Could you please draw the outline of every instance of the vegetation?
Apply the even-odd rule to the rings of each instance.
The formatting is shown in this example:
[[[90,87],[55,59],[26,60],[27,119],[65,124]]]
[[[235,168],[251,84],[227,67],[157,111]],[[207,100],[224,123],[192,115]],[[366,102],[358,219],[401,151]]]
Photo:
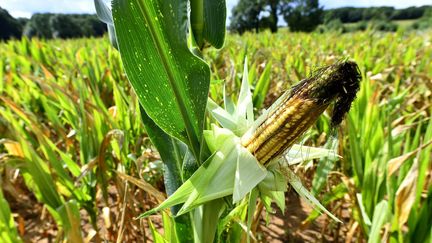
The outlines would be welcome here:
[[[0,40],[7,40],[13,38],[20,39],[22,35],[30,38],[33,37],[37,37],[46,39],[57,38],[74,38],[95,36],[93,37],[102,36],[106,31],[106,25],[100,21],[96,15],[82,14],[33,14],[30,19],[21,18],[15,19],[4,9],[0,8],[0,20],[2,24],[0,31]]]
[[[284,7],[288,2],[287,0],[240,0],[236,6],[232,10],[232,15],[230,21],[230,27],[228,28],[241,34],[248,30],[253,30],[257,33],[260,29],[269,28],[273,33],[277,32],[278,26],[278,16],[281,14]]]
[[[428,29],[432,27],[432,9],[429,9],[429,10],[425,12],[423,16],[420,19],[413,23],[411,27],[414,29],[423,30]]]
[[[230,30],[237,32],[241,34],[248,30],[253,30],[257,32],[261,29],[269,28],[273,33],[277,32],[278,26],[278,19],[281,14],[292,30],[293,31],[302,31],[309,32],[314,30],[322,21],[322,17],[323,9],[319,5],[317,0],[313,1],[298,0],[294,1],[282,0],[240,0],[236,6],[232,10],[232,16],[230,20]]]
[[[36,37],[48,39],[55,38],[71,38],[95,36],[102,36],[106,31],[106,26],[98,19],[96,15],[82,14],[33,14],[29,21],[26,24],[22,34],[28,37]]]
[[[417,19],[421,18],[425,12],[432,8],[432,6],[423,6],[419,7],[410,7],[403,9],[396,9],[393,7],[375,7],[361,8],[347,7],[325,10],[324,17],[325,22],[335,19],[339,19],[344,23],[350,23],[362,21],[366,21],[376,19],[400,20]]]
[[[278,16],[282,16],[291,31],[297,31],[310,32],[316,29],[317,26],[323,23],[323,27],[318,28],[319,31],[335,30],[341,32],[348,32],[362,30],[369,28],[380,31],[396,31],[399,27],[393,22],[403,20],[418,20],[417,23],[409,27],[409,29],[423,29],[429,26],[428,12],[432,9],[432,6],[411,7],[404,9],[396,9],[393,7],[377,7],[361,8],[347,7],[325,10],[319,5],[319,1],[307,1],[301,0],[289,1],[285,0],[273,1],[240,0],[236,6],[232,9],[232,15],[230,21],[230,30],[241,34],[247,31],[253,31],[257,32],[269,28],[273,32],[277,32]],[[342,24],[357,23],[354,25],[344,25]]]
[[[2,23],[2,27],[0,33],[0,40],[7,40],[12,38],[16,38],[17,39],[21,38],[22,32],[22,28],[23,28],[19,21],[18,21],[11,16],[6,10],[0,7],[0,23]]]
[[[284,6],[282,12],[285,20],[288,25],[290,30],[294,32],[301,31],[306,32],[310,32],[314,30],[318,25],[322,23],[323,7],[319,6],[318,0],[310,0],[306,1],[302,0],[298,0],[296,1],[292,1]]]
[[[222,242],[258,239],[265,226],[258,227],[262,210],[269,215],[273,214],[272,201],[284,212],[286,204],[285,195],[288,184],[316,210],[308,213],[302,227],[318,218],[319,211],[327,213],[319,218],[325,222],[315,238],[378,241],[383,238],[393,242],[431,241],[432,195],[431,171],[432,131],[430,88],[431,66],[430,32],[406,33],[359,32],[342,35],[336,32],[306,34],[294,33],[230,35],[221,51],[207,47],[222,48],[226,24],[216,24],[226,17],[221,1],[206,2],[207,12],[198,5],[191,6],[191,30],[186,37],[188,7],[177,2],[175,13],[166,1],[114,1],[112,14],[105,4],[97,5],[98,14],[111,30],[115,26],[113,49],[107,40],[83,39],[70,41],[27,39],[0,44],[0,71],[0,174],[2,193],[0,193],[1,241],[14,242],[53,237],[74,242],[87,240],[128,241],[151,238],[157,242],[217,241]],[[288,152],[281,154],[297,138],[286,136],[301,133],[311,125],[313,129],[302,137],[301,145],[293,145]],[[275,111],[282,107],[289,119],[278,120]],[[296,124],[288,116],[299,116],[304,123]],[[265,142],[267,137],[275,146],[253,146]],[[359,91],[346,120],[341,122],[356,95]],[[323,116],[319,116],[332,101],[337,101]],[[286,92],[291,86],[309,75],[310,77]],[[266,133],[268,128],[282,133],[281,141],[276,132]],[[283,156],[267,164],[269,157]],[[254,113],[263,113],[255,122]],[[36,217],[40,227],[32,227]],[[302,184],[302,180],[310,188],[311,194]],[[149,216],[159,210],[161,216]]]

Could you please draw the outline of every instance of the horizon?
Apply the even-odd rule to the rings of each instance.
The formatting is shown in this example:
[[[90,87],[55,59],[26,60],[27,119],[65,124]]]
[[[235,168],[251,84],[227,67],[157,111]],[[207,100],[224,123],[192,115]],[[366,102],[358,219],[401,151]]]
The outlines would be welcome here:
[[[93,0],[77,0],[73,1],[63,0],[48,0],[41,2],[30,2],[23,0],[4,0],[0,5],[2,8],[7,10],[14,18],[18,18],[22,17],[26,18],[30,18],[32,14],[39,13],[53,13],[76,14],[96,14],[93,3]],[[430,0],[395,1],[383,0],[374,1],[368,0],[363,0],[354,2],[343,0],[332,1],[330,0],[320,1],[320,6],[323,6],[325,10],[337,8],[348,7],[364,8],[365,7],[393,7],[397,9],[401,9],[411,7],[418,7],[427,5],[432,6]],[[228,22],[233,7],[237,4],[238,0],[226,0],[227,10],[227,14]]]

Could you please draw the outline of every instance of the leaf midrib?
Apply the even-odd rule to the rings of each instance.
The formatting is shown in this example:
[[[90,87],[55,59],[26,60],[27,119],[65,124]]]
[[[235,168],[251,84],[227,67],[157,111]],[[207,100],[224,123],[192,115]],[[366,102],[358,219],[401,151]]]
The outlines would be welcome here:
[[[158,54],[164,66],[164,68],[168,76],[168,80],[171,87],[174,93],[175,99],[185,124],[185,127],[189,142],[190,147],[197,161],[199,161],[199,141],[198,136],[191,125],[192,123],[186,111],[186,106],[183,101],[178,87],[175,80],[175,75],[172,71],[169,64],[170,63],[169,58],[166,54],[161,35],[157,30],[155,23],[150,16],[151,15],[143,0],[138,1],[139,8],[145,19],[150,31],[149,31],[152,39],[155,44]]]

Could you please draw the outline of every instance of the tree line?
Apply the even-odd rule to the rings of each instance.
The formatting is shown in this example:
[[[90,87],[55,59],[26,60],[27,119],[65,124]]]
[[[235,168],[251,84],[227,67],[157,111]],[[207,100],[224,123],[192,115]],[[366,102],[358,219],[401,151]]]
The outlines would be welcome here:
[[[106,25],[100,21],[96,15],[86,14],[53,14],[49,13],[39,14],[33,14],[30,19],[20,18],[16,19],[11,16],[8,11],[0,7],[0,40],[7,40],[13,38],[19,39],[23,36],[30,37],[28,38],[35,37],[47,39],[56,38],[72,38],[96,36],[102,36],[107,30]]]
[[[302,31],[309,32],[315,30],[318,25],[323,24],[325,29],[341,29],[347,31],[342,23],[349,23],[360,22],[355,28],[363,31],[367,26],[366,21],[373,20],[378,29],[393,31],[398,27],[388,21],[393,20],[420,19],[413,26],[414,30],[429,27],[431,21],[432,6],[410,7],[403,9],[396,9],[392,7],[381,7],[359,8],[347,7],[325,10],[319,4],[319,0],[240,0],[232,10],[229,29],[234,32],[243,33],[248,30],[257,32],[261,29],[270,29],[273,33],[278,30],[279,17],[283,17],[291,31]],[[21,18],[15,19],[4,9],[0,8],[0,40],[15,38],[19,39],[23,36],[49,39],[54,38],[70,38],[96,36],[101,36],[107,31],[106,25],[99,20],[96,15],[84,14],[35,14],[29,19]]]
[[[396,9],[393,7],[376,7],[362,8],[346,7],[334,9],[326,10],[324,16],[324,20],[338,19],[343,23],[352,23],[361,21],[365,21],[377,19],[394,20],[399,20],[418,19],[422,17],[428,9],[432,9],[432,6],[422,6],[420,7],[410,7],[403,9]]]
[[[392,31],[398,27],[389,21],[393,20],[421,19],[425,23],[424,19],[432,10],[432,6],[410,7],[403,9],[396,9],[393,7],[377,7],[361,8],[347,7],[325,10],[319,4],[319,0],[239,0],[237,5],[232,10],[232,15],[230,19],[230,30],[241,34],[246,31],[253,31],[257,32],[261,29],[270,29],[272,32],[276,32],[278,28],[278,18],[282,16],[291,31],[300,31],[309,32],[315,30],[317,26],[321,24],[330,25],[340,25],[344,23],[349,23],[360,22],[359,29],[366,28],[365,21],[374,21],[374,25],[379,29]]]

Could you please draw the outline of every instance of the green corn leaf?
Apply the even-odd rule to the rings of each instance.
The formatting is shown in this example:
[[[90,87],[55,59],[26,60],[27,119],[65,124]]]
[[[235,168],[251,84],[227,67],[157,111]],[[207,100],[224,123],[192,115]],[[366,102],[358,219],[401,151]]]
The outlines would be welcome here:
[[[111,11],[108,6],[104,0],[94,0],[94,3],[97,15],[100,20],[105,23],[113,25],[113,19]]]
[[[415,226],[414,224],[413,227],[410,227],[410,231],[409,235],[411,242],[431,242],[432,238],[432,209],[431,211],[432,205],[432,188],[430,188],[428,194],[427,198],[422,206],[419,210],[418,218],[415,222]]]
[[[81,227],[79,207],[76,201],[72,200],[68,202],[67,202],[57,209],[56,210],[60,216],[62,220],[63,226],[65,232],[66,238],[67,238],[69,242],[84,242],[81,232]]]
[[[326,158],[330,160],[335,160],[339,158],[341,158],[341,156],[337,155],[335,151],[330,149],[320,148],[316,147],[312,147],[301,145],[294,144],[289,150],[284,157],[290,166],[291,165],[297,164],[306,161],[315,159]]]
[[[115,31],[113,17],[112,18],[112,13],[106,2],[103,1],[105,0],[94,0],[94,3],[97,15],[99,19],[107,25],[109,37],[111,44],[116,48],[118,48]]]
[[[199,154],[205,111],[210,80],[209,68],[207,64],[192,54],[188,47],[186,35],[187,31],[187,1],[183,0],[158,1],[153,0],[114,0],[113,5],[113,13],[115,28],[121,56],[128,78],[134,88],[139,99],[149,117],[167,133],[186,143],[192,151],[197,159]]]
[[[194,225],[196,235],[195,239],[199,242],[214,242],[214,240],[217,228],[218,221],[223,209],[224,209],[225,201],[222,199],[217,199],[204,204],[193,211],[193,215]]]
[[[374,213],[372,221],[371,229],[368,242],[371,243],[376,243],[381,242],[381,228],[388,219],[388,202],[385,200],[380,201],[375,207]]]
[[[255,108],[260,109],[264,102],[264,101],[269,89],[271,81],[270,77],[271,71],[272,63],[273,62],[269,61],[266,66],[257,83],[255,89],[253,93],[253,103]]]
[[[148,219],[148,224],[150,228],[150,232],[152,233],[153,239],[155,243],[164,243],[168,242],[168,239],[167,239],[160,233],[158,231],[151,220],[152,219]]]
[[[153,145],[157,148],[162,160],[164,163],[164,179],[166,191],[168,195],[172,194],[182,185],[184,178],[182,170],[183,162],[186,156],[186,146],[182,142],[171,137],[159,128],[147,115],[142,107],[140,107],[141,116],[148,135],[152,141]],[[178,239],[185,242],[192,241],[193,234],[190,220],[188,215],[183,215],[178,217],[174,218],[175,224],[175,230],[176,230]],[[171,207],[171,210],[174,215],[177,214],[180,209],[179,205]],[[191,171],[186,173],[192,173]]]
[[[252,94],[250,90],[248,78],[247,58],[245,58],[244,64],[244,68],[242,81],[238,99],[236,112],[236,116],[241,117],[246,119],[247,123],[246,127],[250,127],[253,123],[254,122],[253,107]]]
[[[9,206],[6,200],[3,195],[3,191],[1,189],[0,191],[0,241],[3,242],[7,243],[22,242],[22,241],[19,236],[17,231],[15,225]]]
[[[225,0],[190,0],[191,11],[190,15],[192,32],[196,43],[201,50],[206,42],[215,47],[216,48],[221,48],[223,45],[225,36],[226,28],[226,7]]]
[[[209,111],[213,118],[215,118],[223,128],[226,128],[232,131],[237,135],[242,135],[237,133],[238,128],[237,127],[238,124],[236,118],[227,111],[221,107],[212,100],[209,97],[207,105],[208,112]]]
[[[292,170],[287,167],[283,167],[283,172],[286,177],[287,177],[288,181],[297,193],[308,202],[309,202],[311,206],[315,209],[325,213],[331,218],[337,222],[342,222],[337,218],[324,207],[307,189],[302,185],[301,181],[295,174]]]
[[[365,208],[363,204],[363,198],[361,193],[357,193],[356,196],[358,205],[360,209],[361,215],[364,222],[367,226],[371,226],[372,222],[371,222],[370,218],[366,212]],[[369,230],[368,228],[367,230]]]
[[[330,203],[336,200],[338,200],[342,198],[348,193],[348,189],[346,185],[342,182],[333,188],[332,189],[331,191],[325,194],[321,202],[322,202],[323,205],[326,206]],[[320,214],[319,212],[315,210],[310,214],[306,220],[306,221],[310,221],[308,222],[315,220],[318,216],[319,218]]]
[[[226,89],[226,85],[224,85],[223,94],[224,103],[224,107],[227,112],[232,115],[235,111],[235,107],[234,103],[231,98],[231,97],[228,96]]]

